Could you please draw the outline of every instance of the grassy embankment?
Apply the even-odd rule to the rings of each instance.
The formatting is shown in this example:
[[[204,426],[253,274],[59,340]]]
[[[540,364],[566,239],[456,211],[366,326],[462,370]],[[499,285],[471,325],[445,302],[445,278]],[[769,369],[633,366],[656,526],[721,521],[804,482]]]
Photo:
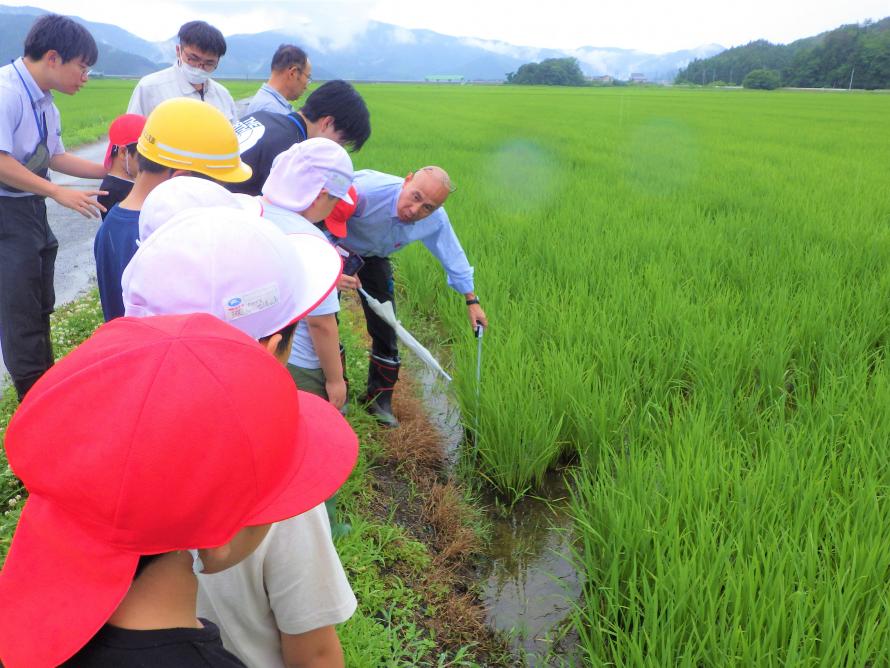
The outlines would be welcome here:
[[[478,417],[482,472],[509,495],[521,494],[551,466],[566,458],[579,464],[573,479],[577,564],[588,580],[574,620],[584,657],[591,665],[883,665],[890,662],[887,574],[890,567],[890,468],[884,450],[890,439],[888,367],[890,264],[890,99],[885,96],[742,91],[417,88],[370,86],[362,89],[378,120],[373,139],[356,163],[400,173],[433,160],[450,169],[459,187],[447,207],[477,271],[477,289],[493,323],[486,337],[481,410],[475,413],[474,342],[465,334],[463,305],[445,286],[432,259],[419,248],[400,256],[399,277],[408,298],[402,310],[435,312],[449,332],[461,405],[471,425]]]
[[[355,471],[338,496],[340,512],[352,526],[352,532],[338,542],[338,549],[359,603],[359,611],[338,629],[349,666],[417,666],[500,665],[511,660],[485,627],[473,589],[469,558],[479,550],[481,525],[460,489],[446,479],[436,437],[409,390],[399,399],[403,413],[411,414],[397,433],[381,434],[361,410],[353,410],[349,418],[361,441],[361,456]],[[75,97],[57,96],[64,123],[64,139],[68,148],[104,137],[109,121],[124,111],[134,81],[98,80]],[[103,320],[95,291],[58,310],[53,317],[53,337],[57,357],[61,357],[89,335]],[[0,563],[5,558],[26,494],[6,464],[4,453],[0,453]],[[342,330],[349,352],[349,375],[359,381],[365,377],[365,346],[354,319],[347,310]],[[0,438],[17,404],[12,387],[7,387],[0,402]],[[226,82],[236,99],[253,93],[258,82]]]

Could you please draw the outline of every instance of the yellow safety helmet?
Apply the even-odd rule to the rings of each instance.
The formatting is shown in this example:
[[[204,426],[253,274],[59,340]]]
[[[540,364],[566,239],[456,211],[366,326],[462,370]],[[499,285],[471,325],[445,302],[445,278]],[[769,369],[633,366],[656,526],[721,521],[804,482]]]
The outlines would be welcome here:
[[[137,144],[137,151],[149,160],[168,167],[196,172],[207,175],[216,180],[235,183],[247,180],[252,174],[252,168],[241,161],[238,140],[233,127],[222,113],[210,104],[189,98],[173,98],[160,103],[149,115]]]

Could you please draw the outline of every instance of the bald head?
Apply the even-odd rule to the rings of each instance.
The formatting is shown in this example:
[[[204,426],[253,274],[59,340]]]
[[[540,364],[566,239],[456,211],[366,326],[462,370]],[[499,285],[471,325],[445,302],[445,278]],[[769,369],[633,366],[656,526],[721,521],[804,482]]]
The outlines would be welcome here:
[[[398,198],[397,207],[397,214],[400,221],[407,223],[417,222],[430,215],[444,203],[454,188],[446,171],[437,166],[426,166],[406,176]]]

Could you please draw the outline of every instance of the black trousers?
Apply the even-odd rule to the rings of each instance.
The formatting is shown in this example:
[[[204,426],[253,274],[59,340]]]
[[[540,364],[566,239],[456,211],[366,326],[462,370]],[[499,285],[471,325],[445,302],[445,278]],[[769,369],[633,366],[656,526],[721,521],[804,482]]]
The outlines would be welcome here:
[[[48,224],[44,197],[28,196],[23,198],[0,197],[0,343],[5,363],[21,398],[53,363],[53,354],[50,336],[50,316],[54,308],[55,297],[53,281],[58,242]]]
[[[358,276],[365,291],[380,302],[391,301],[395,311],[393,271],[389,257],[364,257],[365,263],[358,272]],[[392,327],[380,318],[366,303],[364,297],[360,297],[366,320],[367,330],[372,340],[372,354],[395,361],[399,360],[396,334]]]

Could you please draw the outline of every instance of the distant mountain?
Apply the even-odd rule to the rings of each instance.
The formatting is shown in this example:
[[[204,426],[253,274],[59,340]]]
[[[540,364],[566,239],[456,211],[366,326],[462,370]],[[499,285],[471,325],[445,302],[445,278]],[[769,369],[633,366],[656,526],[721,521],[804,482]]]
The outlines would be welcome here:
[[[93,69],[98,72],[111,75],[141,76],[164,67],[159,47],[113,25],[89,22],[77,17],[73,17],[88,28],[96,41],[99,51],[99,58]],[[5,63],[22,55],[22,47],[26,36],[35,18],[49,12],[35,7],[12,7],[0,5],[0,63]]]
[[[780,73],[782,85],[795,87],[844,88],[849,87],[851,78],[853,87],[867,89],[890,88],[890,17],[878,21],[847,25],[785,45],[759,40],[724,51],[713,57],[694,60],[678,73],[676,82],[705,83],[717,80],[739,85],[750,71],[756,69],[771,69]]]
[[[417,81],[436,74],[462,75],[467,80],[503,81],[508,73],[531,61],[570,56],[576,57],[587,75],[606,75],[626,79],[633,73],[641,73],[651,81],[668,81],[691,60],[716,54],[723,48],[712,44],[692,50],[659,55],[630,50],[588,47],[567,51],[518,46],[502,42],[444,35],[428,30],[412,30],[372,21],[344,47],[292,31],[272,31],[255,34],[227,35],[227,51],[215,76],[222,78],[267,78],[272,55],[279,44],[286,42],[306,45],[313,62],[313,79],[342,78],[352,80]],[[155,43],[144,40],[116,26],[75,18],[89,29],[99,43],[100,57],[94,69],[108,74],[139,76],[167,66],[173,59],[175,38]],[[21,54],[21,44],[34,18],[46,11],[32,7],[0,6],[0,15],[6,15],[0,26],[0,55],[8,60]]]

